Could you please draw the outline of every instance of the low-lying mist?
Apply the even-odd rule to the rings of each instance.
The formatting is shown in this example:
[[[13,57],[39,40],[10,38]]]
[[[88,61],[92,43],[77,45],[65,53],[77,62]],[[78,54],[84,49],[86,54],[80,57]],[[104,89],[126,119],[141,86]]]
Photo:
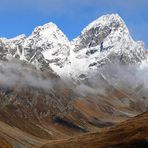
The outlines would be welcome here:
[[[88,81],[76,87],[76,92],[78,92],[82,95],[90,95],[105,94],[107,89],[110,88],[114,88],[124,90],[127,92],[129,91],[130,92],[132,91],[138,93],[144,93],[147,97],[148,95],[148,63],[145,61],[139,64],[132,64],[128,65],[122,64],[118,61],[102,66],[96,70],[91,71],[88,75],[87,80]]]
[[[28,86],[37,88],[48,89],[52,88],[55,83],[55,81],[48,77],[44,77],[41,73],[37,72],[35,69],[25,65],[25,66],[18,63],[1,62],[0,65],[0,87],[16,87],[14,86],[20,87],[24,87]]]
[[[113,62],[112,64],[108,64],[101,67],[96,70],[92,70],[87,76],[86,80],[82,82],[76,83],[71,80],[72,79],[66,78],[62,81],[59,77],[58,79],[54,79],[48,76],[43,76],[43,75],[32,68],[18,63],[2,62],[0,64],[0,87],[24,87],[31,86],[29,87],[39,88],[47,90],[51,89],[56,86],[57,87],[66,87],[74,91],[76,94],[84,96],[90,95],[105,94],[107,89],[110,88],[115,88],[124,90],[128,91],[131,90],[137,93],[139,92],[144,93],[147,97],[148,95],[147,91],[148,89],[148,64],[145,62],[140,63],[142,64],[124,65],[119,62]]]

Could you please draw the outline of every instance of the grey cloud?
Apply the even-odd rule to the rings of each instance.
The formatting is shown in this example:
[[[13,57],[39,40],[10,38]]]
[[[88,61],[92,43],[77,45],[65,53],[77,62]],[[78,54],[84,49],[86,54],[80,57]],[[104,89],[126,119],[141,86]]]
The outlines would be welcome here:
[[[139,99],[142,96],[146,96],[147,98],[148,94],[147,90],[148,88],[148,79],[147,75],[148,71],[148,67],[147,62],[143,62],[140,66],[139,64],[124,65],[117,61],[113,62],[115,63],[108,64],[105,66],[101,67],[96,71],[92,71],[89,73],[89,77],[87,77],[87,83],[81,84],[79,85],[74,89],[76,93],[77,93],[84,96],[91,95],[99,95],[97,94],[105,95],[107,90],[109,90],[113,88],[115,88],[124,92],[138,96],[139,96]]]
[[[54,81],[53,81],[49,78],[43,78],[43,76],[42,75],[37,73],[30,68],[29,67],[25,67],[17,63],[11,63],[1,62],[0,65],[0,86],[3,87],[11,87],[19,85],[18,86],[18,87],[29,86],[39,88],[47,89],[51,89],[54,85]]]

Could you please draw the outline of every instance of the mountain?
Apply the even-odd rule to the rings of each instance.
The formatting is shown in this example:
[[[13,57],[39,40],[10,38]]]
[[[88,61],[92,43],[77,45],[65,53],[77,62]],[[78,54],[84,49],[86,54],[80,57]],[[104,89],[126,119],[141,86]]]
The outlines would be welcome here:
[[[37,52],[41,52],[46,60],[49,60],[49,63],[54,63],[54,64],[59,66],[59,67],[63,66],[64,63],[69,54],[69,42],[67,38],[63,33],[56,25],[52,23],[49,23],[42,26],[37,27],[33,32],[25,41],[22,46],[23,46],[24,49],[29,49],[28,54],[30,56],[31,56],[30,53],[31,52],[34,50],[35,54]]]
[[[59,66],[60,68],[66,59],[69,53],[69,44],[68,40],[64,34],[60,31],[56,25],[52,23],[49,23],[42,26],[35,28],[31,35],[28,37],[24,36],[26,35],[21,35],[12,39],[9,39],[1,38],[1,49],[6,52],[1,54],[4,56],[0,59],[5,59],[9,60],[13,58],[16,58],[25,61],[34,65],[38,68],[41,68],[45,66],[49,67],[48,66],[53,63]]]
[[[130,35],[128,30],[124,22],[118,14],[112,14],[110,15],[106,15],[99,18],[87,26],[75,40],[69,41],[66,36],[55,24],[51,23],[46,24],[42,26],[36,27],[32,33],[29,37],[22,35],[12,39],[1,38],[1,44],[2,54],[1,59],[9,59],[13,57],[26,61],[35,65],[38,67],[47,66],[51,67],[53,71],[61,77],[69,77],[77,80],[85,75],[93,69],[97,69],[102,65],[108,62],[112,61],[112,59],[117,58],[124,63],[135,63],[140,62],[146,58],[146,56],[143,42],[135,42]]]
[[[93,138],[89,139],[93,134],[99,137],[101,133],[108,139],[113,130],[115,135],[118,135],[118,131],[125,129],[121,135],[134,133],[138,134],[138,128],[142,129],[146,127],[144,122],[147,121],[147,113],[140,117],[134,117],[148,111],[147,74],[147,53],[142,42],[133,40],[123,20],[116,14],[102,16],[83,29],[79,36],[71,41],[64,34],[54,23],[48,23],[42,26],[36,27],[30,36],[21,35],[11,39],[1,38],[0,41],[0,127],[0,146],[14,147],[46,147],[55,146],[60,147],[59,143],[66,147],[71,137],[72,144],[79,146],[75,137],[80,137],[80,144],[89,140],[88,148],[91,144],[91,140],[95,141],[97,146],[99,144]],[[144,133],[141,137],[147,138],[148,135]],[[136,118],[138,122],[132,125],[131,122],[136,122]],[[126,123],[130,126],[125,128]],[[133,125],[134,129],[129,129]],[[109,140],[114,142],[113,138]],[[122,144],[119,139],[119,144]],[[64,138],[68,140],[63,141]]]
[[[137,42],[133,41],[125,24],[123,20],[116,14],[111,14],[113,15],[106,15],[101,17],[90,24],[81,32],[80,36],[79,36],[71,42],[74,47],[73,48],[73,53],[70,58],[71,60],[72,58],[71,64],[69,69],[73,69],[73,71],[69,70],[71,75],[73,75],[78,78],[82,78],[80,77],[85,76],[87,77],[88,73],[94,71],[92,70],[96,70],[103,65],[107,65],[105,64],[111,62],[116,58],[123,63],[136,63],[141,61],[146,58],[145,57],[145,50],[142,42]]]

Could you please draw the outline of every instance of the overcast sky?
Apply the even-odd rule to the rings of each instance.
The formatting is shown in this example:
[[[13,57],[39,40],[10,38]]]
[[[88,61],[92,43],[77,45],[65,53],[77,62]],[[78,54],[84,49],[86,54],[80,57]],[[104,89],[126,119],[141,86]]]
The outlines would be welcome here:
[[[123,18],[127,25],[132,36],[136,40],[143,40],[147,49],[148,47],[148,0],[0,0],[0,36],[10,38],[18,35],[23,33],[29,35],[36,26],[42,25],[49,22],[55,22],[59,28],[68,36],[70,40],[79,35],[81,30],[92,21],[96,19],[102,15],[110,13],[117,13]]]

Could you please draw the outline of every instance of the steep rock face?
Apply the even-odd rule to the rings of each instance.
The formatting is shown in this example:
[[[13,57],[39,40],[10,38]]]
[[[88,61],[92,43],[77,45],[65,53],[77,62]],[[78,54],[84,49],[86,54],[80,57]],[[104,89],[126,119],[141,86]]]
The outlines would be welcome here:
[[[81,76],[83,74],[87,75],[86,74],[93,69],[97,69],[101,66],[113,61],[116,57],[120,62],[127,64],[132,63],[136,63],[140,62],[144,59],[146,58],[144,46],[142,42],[135,42],[130,35],[128,30],[123,20],[116,14],[112,14],[110,15],[106,15],[101,17],[90,24],[85,28],[77,38],[73,40],[71,44],[73,45],[73,55],[70,59],[72,60],[71,65],[72,69],[75,69],[70,73],[73,75]],[[77,64],[80,63],[82,64]]]
[[[99,46],[101,51],[105,50],[105,47],[109,46],[111,47],[106,49],[106,50],[118,45],[115,44],[119,43],[123,45],[122,46],[124,45],[125,41],[129,46],[134,42],[129,34],[129,32],[124,22],[118,14],[112,14],[110,15],[105,15],[99,18],[93,22],[88,25],[81,33],[80,36],[75,39],[74,38],[75,51],[77,51],[84,48],[89,48]],[[120,49],[119,49],[117,50],[122,50]],[[102,46],[101,44],[102,42]],[[121,47],[123,48],[125,47]]]

